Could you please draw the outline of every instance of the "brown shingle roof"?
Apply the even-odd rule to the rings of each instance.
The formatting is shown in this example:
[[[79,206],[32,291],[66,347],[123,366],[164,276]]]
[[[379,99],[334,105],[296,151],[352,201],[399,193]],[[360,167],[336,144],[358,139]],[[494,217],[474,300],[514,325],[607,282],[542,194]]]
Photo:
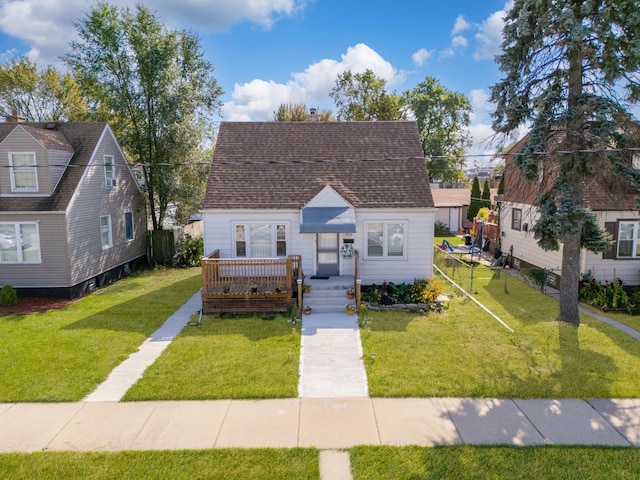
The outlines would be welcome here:
[[[434,207],[416,123],[411,122],[229,122],[221,124],[209,178],[204,204],[204,209],[300,209],[328,184],[355,208],[411,208]]]
[[[0,211],[4,212],[21,211],[64,211],[67,207],[83,174],[88,167],[88,163],[107,124],[103,122],[70,122],[57,124],[51,129],[47,129],[48,123],[0,123],[0,143],[19,125],[27,130],[47,147],[52,149],[74,151],[73,156],[58,185],[52,196],[48,197],[3,197],[0,202]]]

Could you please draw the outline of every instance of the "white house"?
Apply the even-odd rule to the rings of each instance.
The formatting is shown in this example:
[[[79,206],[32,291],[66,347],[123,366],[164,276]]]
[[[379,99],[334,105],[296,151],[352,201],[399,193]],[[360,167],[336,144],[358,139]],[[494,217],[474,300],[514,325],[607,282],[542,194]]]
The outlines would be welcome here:
[[[416,122],[223,122],[220,128],[203,207],[204,239],[205,255],[217,250],[222,258],[250,257],[259,258],[301,255],[304,275],[327,276],[355,275],[355,249],[359,252],[359,275],[364,285],[391,281],[399,283],[432,276],[434,221],[435,210],[417,128]]]

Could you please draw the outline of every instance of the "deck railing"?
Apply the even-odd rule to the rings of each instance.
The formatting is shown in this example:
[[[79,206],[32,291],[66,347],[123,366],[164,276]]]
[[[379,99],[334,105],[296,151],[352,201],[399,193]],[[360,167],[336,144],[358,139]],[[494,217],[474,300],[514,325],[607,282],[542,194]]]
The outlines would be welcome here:
[[[284,311],[295,301],[294,293],[298,290],[297,279],[302,278],[301,263],[301,256],[297,255],[279,258],[221,258],[217,250],[208,257],[202,259],[202,289],[203,309],[204,313],[241,311],[245,312]]]
[[[356,248],[354,251],[354,288],[356,304],[356,311],[360,311],[361,297],[361,282],[359,270],[359,252]]]

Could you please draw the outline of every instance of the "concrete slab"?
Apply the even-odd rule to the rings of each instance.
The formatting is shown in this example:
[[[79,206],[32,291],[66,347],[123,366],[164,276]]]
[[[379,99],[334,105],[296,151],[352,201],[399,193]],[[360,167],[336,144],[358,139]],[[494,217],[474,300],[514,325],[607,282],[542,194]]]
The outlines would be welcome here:
[[[300,415],[299,447],[316,447],[322,449],[342,449],[364,444],[369,445],[379,445],[380,441],[372,401],[368,398],[331,399],[301,398]]]
[[[171,401],[157,402],[156,407],[131,446],[135,450],[211,449],[213,448],[231,401],[226,399],[217,401]]]
[[[413,445],[427,446],[461,444],[462,440],[453,422],[450,417],[446,406],[443,400],[439,398],[414,398],[396,399],[376,398],[372,400],[381,441],[385,445],[394,445],[398,446]]]
[[[86,403],[82,408],[49,444],[49,450],[92,451],[114,451],[130,449],[139,433],[158,404],[153,402],[118,403],[112,402],[96,402],[94,403]]]
[[[354,480],[351,471],[349,452],[336,450],[324,450],[319,452],[319,460],[320,480]]]
[[[15,404],[5,403],[0,403],[0,415],[6,411],[14,405]]]
[[[515,403],[535,426],[545,439],[545,443],[568,445],[598,445],[629,446],[628,442],[587,403],[578,399],[533,399],[529,400],[514,400]]]
[[[106,381],[101,384],[90,394],[85,397],[82,401],[89,402],[117,402],[121,400],[132,385],[136,383],[142,376],[144,370],[134,370],[129,371],[115,370],[111,372]]]
[[[625,437],[627,441],[637,447],[640,447],[640,399],[593,399],[589,400],[589,404],[621,434]]]
[[[520,446],[539,445],[544,444],[544,439],[513,401],[505,399],[449,398],[443,398],[444,402],[451,418],[457,429],[464,443],[471,444],[499,444]]]
[[[69,403],[29,404],[17,403],[4,410],[0,418],[0,452],[31,452],[45,450],[56,436],[83,407],[83,403]]]
[[[271,400],[252,401],[248,400],[232,401],[222,424],[219,435],[215,443],[215,447],[231,447],[254,448],[266,447],[289,448],[297,446],[299,413],[300,405],[298,399],[277,399]]]

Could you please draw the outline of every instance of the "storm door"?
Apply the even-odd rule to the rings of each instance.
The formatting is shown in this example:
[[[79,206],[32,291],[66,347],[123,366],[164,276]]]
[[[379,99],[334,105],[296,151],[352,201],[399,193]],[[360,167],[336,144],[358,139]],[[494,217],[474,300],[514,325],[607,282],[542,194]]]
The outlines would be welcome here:
[[[337,233],[317,233],[317,276],[335,276],[339,275],[339,241]]]

